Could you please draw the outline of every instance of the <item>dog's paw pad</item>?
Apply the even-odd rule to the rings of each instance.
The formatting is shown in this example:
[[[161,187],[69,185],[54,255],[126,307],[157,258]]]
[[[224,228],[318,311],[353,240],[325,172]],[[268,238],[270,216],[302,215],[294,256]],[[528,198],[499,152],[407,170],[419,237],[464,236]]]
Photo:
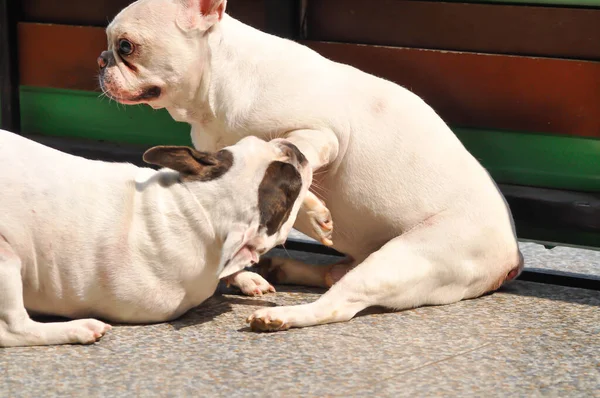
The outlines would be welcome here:
[[[256,273],[247,271],[242,271],[231,276],[230,282],[235,286],[239,288],[243,294],[250,296],[261,296],[264,294],[276,292],[275,288],[260,275]]]
[[[317,222],[323,231],[332,231],[333,229],[333,222],[330,218],[324,217],[320,218],[322,219],[317,219]]]
[[[333,244],[332,237],[334,226],[330,211],[323,202],[319,201],[316,205],[313,204],[311,209],[307,212],[314,232],[319,239],[318,239],[323,245],[330,246]]]
[[[80,320],[74,321],[69,325],[68,335],[71,342],[82,344],[93,344],[106,334],[106,333],[113,328],[109,325],[94,319],[84,319]]]
[[[286,324],[282,319],[274,318],[269,314],[261,311],[257,311],[247,319],[247,323],[249,323],[252,331],[257,332],[268,332],[281,331],[289,329],[289,325]]]
[[[257,332],[270,332],[274,331],[285,330],[283,321],[279,320],[273,320],[266,318],[256,318],[249,322],[252,331]]]

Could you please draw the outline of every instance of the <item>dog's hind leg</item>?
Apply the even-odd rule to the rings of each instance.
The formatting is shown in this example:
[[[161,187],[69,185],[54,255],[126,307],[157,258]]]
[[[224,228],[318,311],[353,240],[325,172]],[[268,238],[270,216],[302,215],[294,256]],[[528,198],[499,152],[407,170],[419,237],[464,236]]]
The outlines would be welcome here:
[[[247,319],[253,330],[262,331],[284,330],[293,327],[303,327],[327,323],[348,321],[360,311],[371,306],[381,306],[397,310],[406,309],[428,304],[435,305],[452,303],[467,297],[472,288],[473,280],[468,263],[464,263],[460,256],[446,252],[453,244],[452,240],[446,244],[439,243],[442,237],[435,232],[445,233],[443,230],[434,231],[430,230],[413,231],[390,241],[346,274],[315,302],[301,305],[266,308],[257,311]]]
[[[109,330],[110,326],[94,319],[86,319],[67,322],[41,323],[33,321],[29,316],[24,306],[23,297],[23,286],[21,274],[21,262],[18,256],[13,250],[7,241],[0,234],[0,347],[46,345],[69,344],[75,343],[88,344],[96,341]]]
[[[289,258],[277,257],[271,258],[263,258],[255,267],[258,273],[272,284],[297,285],[314,287],[329,288],[338,281],[359,262],[350,257],[346,257],[339,261],[328,265],[313,265]]]

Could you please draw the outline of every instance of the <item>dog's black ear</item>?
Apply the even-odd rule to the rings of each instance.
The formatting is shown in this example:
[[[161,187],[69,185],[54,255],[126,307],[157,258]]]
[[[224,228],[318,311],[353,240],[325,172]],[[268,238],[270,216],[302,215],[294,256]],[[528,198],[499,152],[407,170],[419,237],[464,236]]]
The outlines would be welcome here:
[[[288,163],[277,161],[270,163],[259,186],[258,199],[261,226],[266,227],[268,236],[277,233],[283,224],[288,220],[295,202],[299,195],[302,187],[302,177],[295,167]]]
[[[233,157],[232,153],[226,150],[222,150],[216,153],[202,152],[186,146],[156,146],[146,151],[143,156],[143,160],[147,163],[169,168],[179,172],[184,180],[189,180],[210,181],[222,176],[230,169],[233,164]]]

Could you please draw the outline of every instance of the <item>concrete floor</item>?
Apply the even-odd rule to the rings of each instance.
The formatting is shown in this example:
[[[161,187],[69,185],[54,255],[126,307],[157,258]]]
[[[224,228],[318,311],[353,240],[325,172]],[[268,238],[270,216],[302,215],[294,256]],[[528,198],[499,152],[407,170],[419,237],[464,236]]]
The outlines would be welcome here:
[[[423,308],[397,313],[370,312],[349,322],[269,334],[251,333],[243,320],[260,306],[299,304],[315,300],[321,292],[314,289],[279,287],[277,294],[256,298],[239,296],[226,289],[176,322],[146,326],[117,326],[96,345],[0,349],[0,397],[105,396],[190,396],[196,397],[285,395],[292,396],[380,396],[384,397],[475,396],[517,396],[600,397],[600,292],[516,281],[493,295],[448,306]],[[317,262],[326,262],[326,258],[302,253]]]

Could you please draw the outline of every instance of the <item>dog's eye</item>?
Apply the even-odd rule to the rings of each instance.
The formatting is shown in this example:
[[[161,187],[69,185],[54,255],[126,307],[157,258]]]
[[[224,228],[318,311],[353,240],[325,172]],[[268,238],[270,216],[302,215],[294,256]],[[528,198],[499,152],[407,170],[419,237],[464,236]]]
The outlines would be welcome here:
[[[129,41],[125,39],[121,39],[120,41],[119,39],[119,53],[126,56],[132,54],[134,50],[134,45]]]

